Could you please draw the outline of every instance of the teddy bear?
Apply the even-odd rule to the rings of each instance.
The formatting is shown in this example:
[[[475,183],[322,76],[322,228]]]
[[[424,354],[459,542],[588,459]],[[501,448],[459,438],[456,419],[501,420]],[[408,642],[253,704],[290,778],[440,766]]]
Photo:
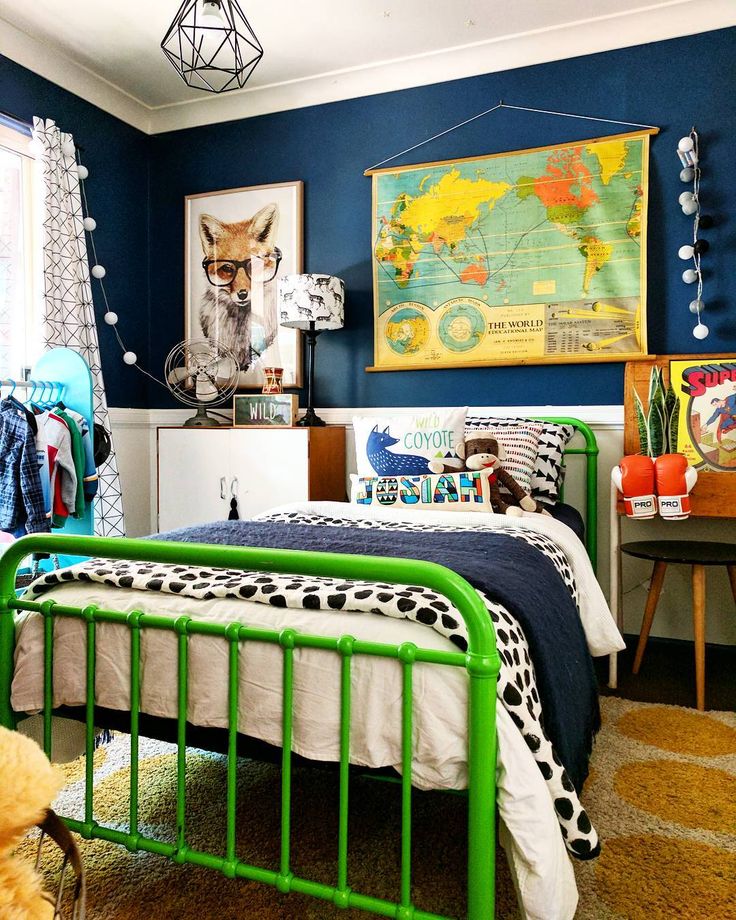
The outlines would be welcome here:
[[[465,443],[465,466],[470,471],[492,470],[489,480],[490,501],[494,511],[501,514],[520,516],[526,511],[549,515],[547,511],[528,493],[520,486],[514,478],[501,464],[506,458],[505,448],[495,439],[487,437],[469,439]],[[511,505],[501,493],[498,484],[503,486],[510,495]]]
[[[0,862],[0,917],[4,920],[53,920],[55,913],[53,902],[43,889],[41,879],[31,864],[13,855],[15,850],[30,828],[44,820],[50,805],[65,782],[62,773],[51,764],[35,741],[18,732],[0,727]]]

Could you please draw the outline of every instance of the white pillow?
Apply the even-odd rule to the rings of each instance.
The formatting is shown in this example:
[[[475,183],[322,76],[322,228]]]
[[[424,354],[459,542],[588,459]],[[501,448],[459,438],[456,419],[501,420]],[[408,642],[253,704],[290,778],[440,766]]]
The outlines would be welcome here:
[[[458,454],[458,448],[464,441],[466,407],[448,409],[427,408],[414,410],[411,414],[391,417],[353,417],[358,475],[365,477],[406,475],[411,476],[430,474],[429,461],[440,461],[461,469],[464,463]]]
[[[530,424],[513,428],[489,424],[486,430],[480,430],[472,428],[466,428],[465,434],[466,442],[476,438],[492,437],[505,449],[506,457],[502,465],[526,492],[531,493],[532,489],[531,484],[535,469],[542,427]],[[501,492],[506,492],[505,488],[500,485]]]
[[[489,487],[490,470],[430,475],[383,477],[362,477],[351,474],[351,503],[364,507],[399,508],[404,510],[433,511],[473,511],[492,512]]]

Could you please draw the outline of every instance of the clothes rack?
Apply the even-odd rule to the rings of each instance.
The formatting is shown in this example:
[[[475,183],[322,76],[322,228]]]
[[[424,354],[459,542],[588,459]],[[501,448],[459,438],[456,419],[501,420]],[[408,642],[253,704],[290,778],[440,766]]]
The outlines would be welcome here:
[[[93,397],[93,381],[88,365],[77,352],[64,346],[46,351],[33,366],[28,380],[0,379],[0,392],[4,397],[21,390],[28,398],[55,403],[62,399],[66,407],[85,417],[90,432],[94,432]],[[94,519],[93,502],[88,502],[83,515],[78,518],[68,517],[57,532],[76,535],[94,535]],[[71,557],[60,557],[60,564],[67,565],[78,560]]]

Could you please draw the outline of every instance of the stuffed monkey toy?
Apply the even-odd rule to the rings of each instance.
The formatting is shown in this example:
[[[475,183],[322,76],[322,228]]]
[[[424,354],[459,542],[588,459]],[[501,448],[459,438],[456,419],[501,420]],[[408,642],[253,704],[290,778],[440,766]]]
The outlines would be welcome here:
[[[467,469],[474,471],[488,469],[492,471],[489,480],[489,488],[492,507],[497,513],[520,517],[524,511],[534,512],[549,515],[535,499],[521,487],[513,477],[501,464],[506,458],[505,449],[495,438],[472,438],[465,442],[465,461]],[[500,494],[499,483],[510,493],[511,504]]]
[[[28,862],[14,856],[13,852],[31,827],[42,822],[51,803],[64,783],[62,773],[52,766],[38,745],[23,734],[0,727],[0,855],[0,917],[4,920],[54,920],[54,903],[43,890],[41,879]]]

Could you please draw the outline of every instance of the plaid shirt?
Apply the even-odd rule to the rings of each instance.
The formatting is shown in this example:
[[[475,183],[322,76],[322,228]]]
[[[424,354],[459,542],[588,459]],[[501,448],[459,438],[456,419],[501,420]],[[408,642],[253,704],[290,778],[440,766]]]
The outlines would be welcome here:
[[[40,477],[35,439],[23,409],[14,401],[6,399],[0,403],[0,530],[14,532],[24,526],[27,533],[49,531],[49,524],[46,514]]]

